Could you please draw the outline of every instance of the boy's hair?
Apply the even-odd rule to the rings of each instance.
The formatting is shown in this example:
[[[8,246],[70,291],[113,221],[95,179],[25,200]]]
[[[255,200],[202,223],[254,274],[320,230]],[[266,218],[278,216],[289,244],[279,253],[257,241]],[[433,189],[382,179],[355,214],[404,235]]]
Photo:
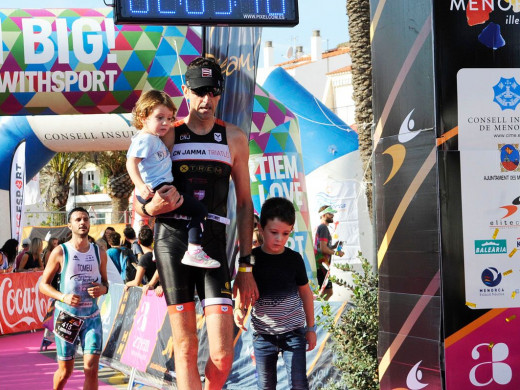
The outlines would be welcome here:
[[[125,227],[124,231],[123,229],[123,234],[126,239],[130,239],[132,240],[136,238],[136,234],[134,229],[131,227]]]
[[[108,239],[108,243],[112,246],[120,246],[121,244],[121,235],[117,232],[113,232],[107,237]]]
[[[71,222],[71,217],[73,213],[78,212],[82,212],[87,214],[88,215],[89,215],[88,211],[85,208],[81,207],[76,207],[69,211],[68,218],[67,217],[68,222]]]
[[[133,116],[132,124],[135,128],[139,130],[143,128],[142,120],[150,115],[153,110],[159,105],[163,105],[169,108],[173,113],[174,118],[177,111],[177,108],[169,95],[162,91],[156,90],[150,90],[141,94],[140,98],[138,99],[132,112]]]
[[[295,210],[294,206],[292,202],[284,198],[278,197],[273,197],[266,200],[262,206],[260,216],[260,224],[263,229],[269,220],[272,220],[276,218],[285,223],[292,226],[295,224]]]
[[[153,231],[150,229],[141,229],[138,236],[139,243],[143,245],[144,246],[149,247],[153,244],[154,235]]]

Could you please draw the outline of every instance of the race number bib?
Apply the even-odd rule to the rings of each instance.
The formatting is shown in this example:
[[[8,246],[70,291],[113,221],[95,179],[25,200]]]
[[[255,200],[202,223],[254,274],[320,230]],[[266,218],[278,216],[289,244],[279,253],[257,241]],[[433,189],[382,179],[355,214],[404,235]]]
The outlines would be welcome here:
[[[73,344],[75,343],[84,320],[63,311],[60,312],[57,318],[54,331],[55,335],[67,342]]]

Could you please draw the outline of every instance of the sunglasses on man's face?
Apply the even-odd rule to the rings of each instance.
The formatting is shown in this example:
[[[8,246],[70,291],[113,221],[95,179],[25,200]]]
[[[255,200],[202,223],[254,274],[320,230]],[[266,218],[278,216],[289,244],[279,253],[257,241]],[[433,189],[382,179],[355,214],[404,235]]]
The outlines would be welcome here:
[[[216,87],[202,87],[198,88],[191,89],[191,90],[194,94],[200,97],[204,97],[208,94],[210,94],[214,97],[220,96],[223,92],[222,88]]]

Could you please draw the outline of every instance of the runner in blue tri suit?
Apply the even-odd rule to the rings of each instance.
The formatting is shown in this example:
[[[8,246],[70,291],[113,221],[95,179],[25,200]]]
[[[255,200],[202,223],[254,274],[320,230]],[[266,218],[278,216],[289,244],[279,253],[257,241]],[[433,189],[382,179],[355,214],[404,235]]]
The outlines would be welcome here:
[[[106,269],[107,259],[106,253],[88,241],[90,222],[88,213],[84,208],[78,207],[70,211],[68,221],[68,226],[72,233],[71,240],[53,250],[43,273],[40,284],[40,292],[56,300],[55,321],[55,326],[58,368],[54,375],[54,389],[63,389],[74,368],[74,358],[78,341],[82,343],[85,379],[84,389],[98,389],[98,367],[102,346],[102,327],[99,309],[97,305],[97,298],[108,292],[108,285]],[[61,277],[59,291],[51,285],[54,275],[59,272]],[[62,327],[63,322],[71,325]],[[76,326],[80,327],[76,333]],[[64,328],[64,332],[59,331]]]

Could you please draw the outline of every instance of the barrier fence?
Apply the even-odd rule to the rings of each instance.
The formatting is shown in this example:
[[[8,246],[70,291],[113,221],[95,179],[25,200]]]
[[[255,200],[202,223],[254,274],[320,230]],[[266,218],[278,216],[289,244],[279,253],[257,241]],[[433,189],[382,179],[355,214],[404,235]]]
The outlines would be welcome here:
[[[100,298],[99,304],[102,318],[104,347],[101,359],[102,364],[109,366],[130,376],[130,380],[159,388],[175,388],[175,372],[172,336],[164,298],[158,297],[151,290],[144,296],[140,287],[133,287],[124,292],[124,285],[112,284],[108,294]],[[5,334],[36,329],[41,329],[50,300],[38,293],[38,282],[42,272],[30,272],[0,275],[1,311],[1,332]],[[255,363],[252,345],[252,330],[244,332],[235,327],[234,350],[234,360],[231,372],[224,388],[232,390],[256,389],[256,376]],[[332,342],[326,330],[318,325],[317,336],[318,340],[316,348],[307,354],[307,371],[311,389],[320,389],[330,380],[334,380],[339,377],[339,371],[331,364],[333,357]],[[198,301],[196,307],[199,344],[198,365],[201,378],[204,378],[204,368],[209,354],[205,319]],[[339,302],[329,302],[333,317],[339,318],[338,313],[348,311],[348,304]],[[278,364],[278,373],[279,390],[287,383],[286,370],[283,364]],[[315,313],[321,313],[321,303],[315,301]],[[249,317],[245,325],[249,329]]]

